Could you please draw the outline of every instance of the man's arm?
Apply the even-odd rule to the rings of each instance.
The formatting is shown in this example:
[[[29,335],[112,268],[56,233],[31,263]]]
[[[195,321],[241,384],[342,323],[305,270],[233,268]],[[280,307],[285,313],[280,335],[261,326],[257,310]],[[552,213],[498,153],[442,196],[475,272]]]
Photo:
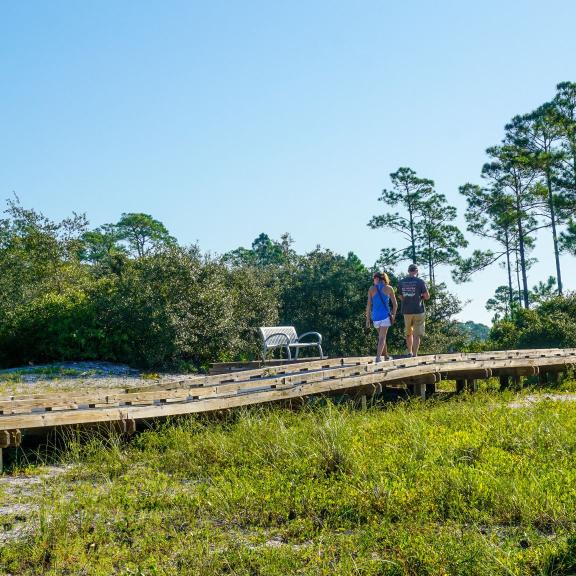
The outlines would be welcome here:
[[[430,294],[428,290],[427,286],[423,280],[422,283],[423,290],[421,294],[421,298],[424,300],[428,301],[430,298]]]

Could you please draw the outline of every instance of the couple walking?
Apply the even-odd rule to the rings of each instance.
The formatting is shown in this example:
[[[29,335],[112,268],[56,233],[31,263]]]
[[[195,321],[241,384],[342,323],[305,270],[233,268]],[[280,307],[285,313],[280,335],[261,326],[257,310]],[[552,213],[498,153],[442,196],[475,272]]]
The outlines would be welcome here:
[[[413,263],[408,268],[408,276],[400,280],[398,284],[399,297],[401,301],[401,312],[404,317],[406,344],[409,355],[416,356],[425,330],[425,315],[424,300],[428,300],[430,296],[425,282],[418,277],[418,267]],[[366,313],[366,327],[369,328],[371,319],[378,332],[378,340],[376,362],[380,362],[383,358],[389,360],[386,341],[388,329],[395,321],[398,305],[395,294],[387,274],[376,272],[373,277],[373,286],[369,289]]]

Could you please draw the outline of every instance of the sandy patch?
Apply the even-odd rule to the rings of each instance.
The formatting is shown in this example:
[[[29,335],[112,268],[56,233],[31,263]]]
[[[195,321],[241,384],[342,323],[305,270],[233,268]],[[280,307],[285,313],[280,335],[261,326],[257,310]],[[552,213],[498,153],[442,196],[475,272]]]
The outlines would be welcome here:
[[[576,394],[572,393],[543,393],[541,394],[535,394],[524,397],[514,402],[509,403],[508,406],[512,408],[520,408],[533,406],[537,403],[548,400],[549,401],[576,401]]]

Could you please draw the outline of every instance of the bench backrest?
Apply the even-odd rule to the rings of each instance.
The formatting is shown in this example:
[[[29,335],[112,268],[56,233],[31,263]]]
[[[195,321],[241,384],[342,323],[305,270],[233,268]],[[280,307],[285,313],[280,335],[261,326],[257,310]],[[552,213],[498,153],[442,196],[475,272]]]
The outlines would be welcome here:
[[[264,341],[270,336],[274,334],[285,334],[289,338],[289,342],[292,343],[297,342],[297,335],[295,327],[291,326],[277,326],[273,327],[260,327],[259,329]],[[286,344],[285,339],[280,336],[276,336],[269,339],[266,343],[267,348]]]

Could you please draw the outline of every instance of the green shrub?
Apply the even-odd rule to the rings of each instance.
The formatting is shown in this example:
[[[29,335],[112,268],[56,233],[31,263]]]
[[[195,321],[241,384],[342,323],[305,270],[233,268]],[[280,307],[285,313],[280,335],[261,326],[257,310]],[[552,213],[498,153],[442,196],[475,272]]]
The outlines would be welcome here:
[[[495,322],[490,334],[490,341],[495,348],[506,349],[529,348],[576,347],[576,294],[571,293],[565,296],[559,296],[550,299],[531,309],[517,309],[510,318]]]

